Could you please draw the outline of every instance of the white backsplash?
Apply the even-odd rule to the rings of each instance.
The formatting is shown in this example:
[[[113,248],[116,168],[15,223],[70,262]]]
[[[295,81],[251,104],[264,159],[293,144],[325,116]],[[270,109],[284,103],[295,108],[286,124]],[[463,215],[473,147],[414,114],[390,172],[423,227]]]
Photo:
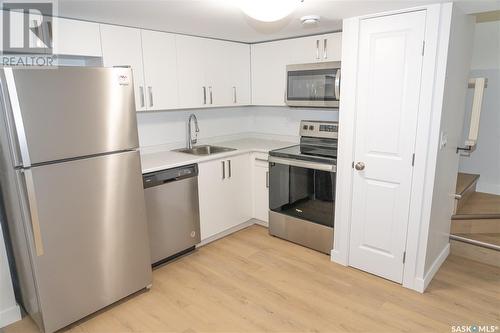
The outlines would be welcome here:
[[[201,142],[209,142],[212,138],[240,136],[245,133],[257,133],[280,136],[285,136],[289,139],[298,138],[299,124],[301,120],[338,120],[338,112],[330,109],[302,109],[283,107],[267,107],[254,106],[248,107],[201,109],[196,109],[173,111],[151,112],[138,113],[138,120],[139,136],[141,148],[150,149],[155,146],[169,146],[176,147],[186,142],[187,120],[190,114],[194,113],[198,119],[200,130],[198,137]]]

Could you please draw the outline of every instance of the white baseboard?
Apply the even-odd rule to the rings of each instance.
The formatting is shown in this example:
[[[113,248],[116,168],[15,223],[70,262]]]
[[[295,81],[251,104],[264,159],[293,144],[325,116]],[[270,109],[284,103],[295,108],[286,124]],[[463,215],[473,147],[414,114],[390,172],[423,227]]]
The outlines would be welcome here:
[[[417,292],[423,293],[437,272],[448,256],[450,252],[450,244],[448,243],[443,249],[433,263],[428,271],[423,278],[417,277],[415,279],[414,290],[419,291]]]
[[[331,252],[331,258],[330,256],[331,261],[344,266],[348,266],[347,262],[344,257],[345,256],[342,256],[338,250],[332,249]]]
[[[251,219],[247,221],[224,231],[207,238],[201,241],[196,247],[201,247],[210,243],[214,241],[222,238],[255,224],[257,220],[253,219]]]
[[[268,222],[263,221],[258,219],[253,219],[255,223],[255,224],[268,228],[269,226],[268,227]]]
[[[0,311],[0,328],[2,328],[11,324],[17,321],[21,320],[21,314],[20,309],[18,305],[14,306],[4,310]]]

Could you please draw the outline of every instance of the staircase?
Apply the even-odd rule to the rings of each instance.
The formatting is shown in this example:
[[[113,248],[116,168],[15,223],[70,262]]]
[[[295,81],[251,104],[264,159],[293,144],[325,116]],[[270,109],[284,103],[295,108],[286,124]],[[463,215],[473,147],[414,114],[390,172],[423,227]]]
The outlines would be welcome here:
[[[451,252],[456,255],[488,264],[500,267],[500,196],[486,193],[476,192],[476,186],[480,175],[460,173],[458,174],[455,200],[455,209],[451,223],[450,238]]]

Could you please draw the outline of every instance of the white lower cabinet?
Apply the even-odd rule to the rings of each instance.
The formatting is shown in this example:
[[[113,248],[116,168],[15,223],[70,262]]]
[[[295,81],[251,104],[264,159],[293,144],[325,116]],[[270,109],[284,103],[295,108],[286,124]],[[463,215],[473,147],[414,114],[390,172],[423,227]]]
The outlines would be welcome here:
[[[263,225],[268,226],[269,197],[269,173],[268,154],[256,153],[252,155],[253,177],[253,217],[261,221]]]
[[[198,180],[200,212],[201,236],[202,241],[220,233],[244,223],[252,218],[252,189],[251,185],[250,154],[245,154],[199,163],[199,176]]]

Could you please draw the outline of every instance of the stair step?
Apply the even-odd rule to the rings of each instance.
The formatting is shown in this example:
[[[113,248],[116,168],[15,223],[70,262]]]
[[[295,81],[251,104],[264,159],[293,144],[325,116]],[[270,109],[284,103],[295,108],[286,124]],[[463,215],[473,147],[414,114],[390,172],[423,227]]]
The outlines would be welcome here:
[[[500,251],[471,244],[461,241],[450,239],[450,250],[451,254],[462,257],[493,266],[500,267]]]
[[[476,190],[478,180],[480,176],[476,174],[458,173],[457,180],[455,196],[456,198],[455,202],[454,213],[457,214],[464,206],[471,196]]]
[[[473,192],[468,195],[466,200],[460,204],[458,209],[452,219],[479,219],[483,218],[494,219],[500,219],[500,195],[496,195],[487,193],[477,192]],[[463,199],[459,200],[462,201]]]
[[[500,219],[461,219],[457,220],[452,220],[450,234],[465,234],[488,233],[500,233]]]

